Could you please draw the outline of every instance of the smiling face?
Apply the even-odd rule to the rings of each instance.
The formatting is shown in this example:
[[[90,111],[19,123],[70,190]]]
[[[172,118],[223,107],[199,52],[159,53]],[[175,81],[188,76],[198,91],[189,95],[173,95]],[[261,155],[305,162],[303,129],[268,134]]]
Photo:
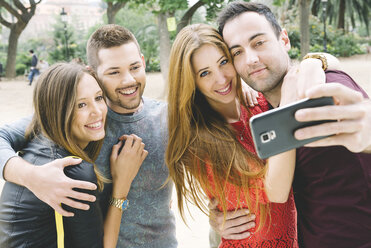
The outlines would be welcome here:
[[[232,64],[221,50],[214,46],[209,44],[205,44],[195,51],[192,57],[193,70],[195,74],[196,82],[197,87],[206,98],[211,106],[216,109],[221,105],[230,103],[236,99],[236,72]]]
[[[276,36],[271,25],[264,16],[254,12],[246,12],[227,22],[223,30],[223,37],[231,51],[234,61],[234,65],[238,73],[251,87],[267,96],[279,94],[282,80],[288,69],[290,60],[287,52],[290,48],[290,43],[286,31],[282,30],[279,37]]]
[[[74,116],[72,120],[71,127],[72,136],[73,136],[79,146],[83,149],[87,146],[90,141],[96,141],[104,138],[105,134],[104,124],[105,122],[107,111],[107,107],[105,103],[103,93],[101,89],[96,81],[91,75],[84,73],[77,86],[76,102],[74,109]]]
[[[118,113],[132,113],[136,111],[140,108],[142,102],[141,99],[146,84],[145,65],[144,58],[139,52],[138,48],[134,42],[130,42],[119,46],[100,49],[98,53],[98,57],[100,62],[97,68],[97,74],[99,78],[103,83],[107,96],[107,102],[109,107],[114,111]]]

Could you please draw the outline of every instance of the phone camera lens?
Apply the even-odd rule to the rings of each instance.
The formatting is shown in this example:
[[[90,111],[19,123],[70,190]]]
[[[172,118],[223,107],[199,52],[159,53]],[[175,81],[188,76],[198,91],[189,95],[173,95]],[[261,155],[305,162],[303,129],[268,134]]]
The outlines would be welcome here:
[[[261,135],[261,139],[263,143],[269,142],[270,138],[269,134],[267,133],[265,133]]]

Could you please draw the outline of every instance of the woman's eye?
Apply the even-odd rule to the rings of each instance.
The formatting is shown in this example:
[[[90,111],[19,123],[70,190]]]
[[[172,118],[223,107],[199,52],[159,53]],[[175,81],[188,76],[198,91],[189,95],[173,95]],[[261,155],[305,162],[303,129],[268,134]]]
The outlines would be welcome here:
[[[224,65],[228,63],[228,59],[225,59],[221,61],[220,65]]]
[[[115,75],[119,73],[120,72],[114,71],[107,73],[110,75]]]
[[[97,96],[96,99],[96,101],[100,101],[103,100],[103,96]]]
[[[86,103],[79,103],[78,106],[78,108],[82,108],[82,107],[86,106]]]
[[[208,75],[210,73],[207,71],[205,71],[201,73],[200,76],[200,77],[204,77]]]
[[[237,51],[233,53],[233,55],[234,57],[240,55],[242,53],[239,51]]]
[[[256,44],[256,46],[260,46],[264,44],[264,41],[258,41]]]
[[[131,68],[131,70],[135,70],[134,71],[138,69],[139,68],[141,67],[139,66],[135,66]]]

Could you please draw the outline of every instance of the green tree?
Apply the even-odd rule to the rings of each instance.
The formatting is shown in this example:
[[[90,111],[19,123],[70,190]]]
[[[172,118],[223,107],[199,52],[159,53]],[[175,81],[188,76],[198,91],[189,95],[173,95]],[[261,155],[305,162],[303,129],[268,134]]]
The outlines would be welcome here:
[[[52,64],[53,63],[60,61],[66,61],[72,58],[76,57],[77,53],[78,46],[75,41],[73,28],[71,25],[67,28],[65,29],[60,17],[61,16],[57,16],[57,21],[55,25],[53,26],[54,30],[52,34],[53,35],[54,45],[50,50],[49,55],[49,60]],[[67,53],[69,54],[69,58],[67,58]],[[67,51],[68,48],[68,53]]]
[[[31,0],[28,1],[28,7],[22,2],[26,1],[14,0],[11,2],[4,0],[0,0],[0,7],[5,9],[7,13],[15,18],[17,22],[12,22],[5,19],[4,16],[3,11],[0,12],[0,23],[6,27],[10,29],[10,33],[8,41],[8,49],[6,65],[5,72],[5,76],[11,78],[16,77],[16,57],[18,42],[19,37],[35,13],[36,7],[42,0],[37,1]]]
[[[159,60],[159,49],[158,28],[156,24],[156,18],[154,14],[147,10],[142,8],[123,8],[117,15],[117,24],[124,26],[133,32],[140,46],[146,62],[146,71],[160,71]]]

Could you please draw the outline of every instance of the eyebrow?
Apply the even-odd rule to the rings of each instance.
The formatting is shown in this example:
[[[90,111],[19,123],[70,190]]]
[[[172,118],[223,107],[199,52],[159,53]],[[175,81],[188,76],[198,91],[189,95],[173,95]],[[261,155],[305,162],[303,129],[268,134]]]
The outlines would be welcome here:
[[[252,36],[248,39],[248,42],[250,42],[255,39],[255,38],[259,36],[266,35],[266,33],[258,33]],[[242,46],[238,44],[236,45],[234,45],[229,48],[230,51],[235,48]]]
[[[197,74],[201,71],[206,69],[209,67],[204,67],[206,68],[201,68],[197,73]],[[222,55],[217,61],[218,62],[226,56]]]
[[[96,92],[95,95],[96,95],[103,92],[104,91],[100,90]],[[84,98],[80,98],[75,101],[80,101],[86,99],[85,96]]]
[[[110,67],[105,70],[105,72],[109,70],[113,70],[120,69],[120,67],[116,66],[112,67]],[[136,61],[132,63],[128,66],[132,66],[136,64],[140,63],[140,61]]]

